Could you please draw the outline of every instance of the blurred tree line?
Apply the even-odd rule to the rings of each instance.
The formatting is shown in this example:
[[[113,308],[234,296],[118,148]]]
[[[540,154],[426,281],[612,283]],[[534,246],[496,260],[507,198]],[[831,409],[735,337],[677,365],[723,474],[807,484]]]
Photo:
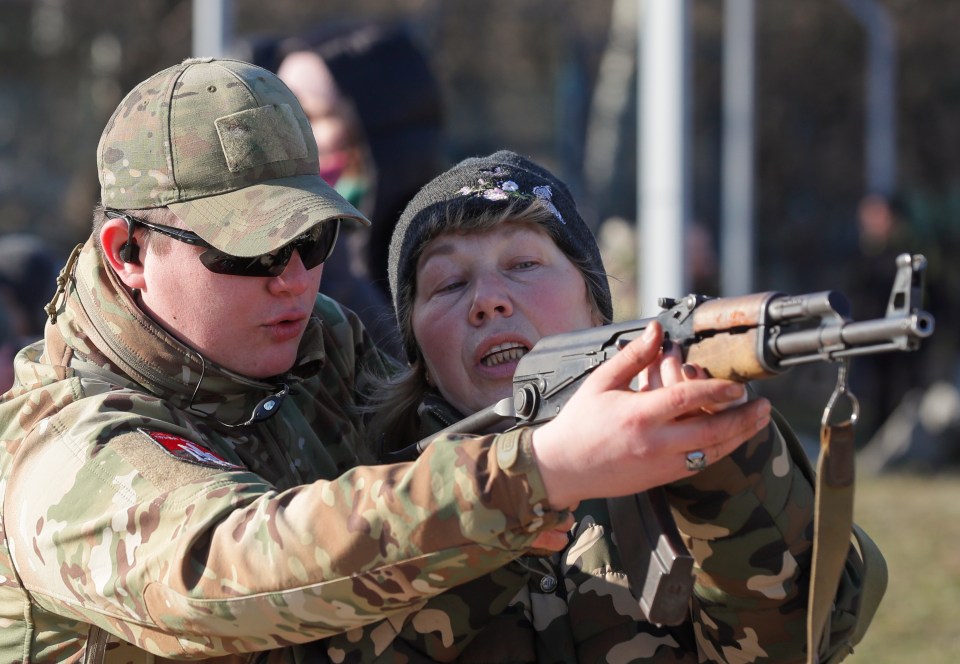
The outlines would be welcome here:
[[[362,18],[405,22],[432,59],[446,106],[446,151],[450,161],[506,146],[545,162],[568,180],[594,225],[614,216],[633,221],[636,207],[636,77],[630,80],[625,111],[617,122],[616,171],[598,188],[583,165],[597,73],[610,35],[613,0],[327,0],[323,2],[234,0],[234,31],[241,45],[262,35],[295,35],[318,24]],[[88,233],[89,212],[99,195],[94,152],[104,123],[125,92],[148,75],[191,55],[191,0],[0,0],[0,231],[34,231],[65,252]],[[801,292],[852,285],[860,250],[855,220],[864,189],[864,91],[865,35],[840,0],[761,0],[756,3],[756,168],[757,288]],[[939,371],[952,371],[960,269],[950,261],[958,244],[960,199],[960,56],[952,31],[960,22],[960,4],[953,0],[884,0],[897,32],[897,209],[908,222],[910,250],[928,253],[937,300],[928,306],[937,317],[943,348],[932,364]],[[723,0],[692,0],[693,215],[716,242],[720,205]],[[882,307],[887,294],[876,293]]]

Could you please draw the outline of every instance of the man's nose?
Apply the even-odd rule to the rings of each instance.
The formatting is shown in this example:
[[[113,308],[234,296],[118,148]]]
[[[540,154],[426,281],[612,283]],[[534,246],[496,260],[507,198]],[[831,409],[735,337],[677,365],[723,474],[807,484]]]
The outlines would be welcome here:
[[[298,249],[293,251],[289,261],[280,275],[270,278],[269,282],[271,291],[277,293],[290,293],[296,295],[302,294],[306,289],[310,287],[312,280],[310,275],[310,271],[306,269],[301,259]]]

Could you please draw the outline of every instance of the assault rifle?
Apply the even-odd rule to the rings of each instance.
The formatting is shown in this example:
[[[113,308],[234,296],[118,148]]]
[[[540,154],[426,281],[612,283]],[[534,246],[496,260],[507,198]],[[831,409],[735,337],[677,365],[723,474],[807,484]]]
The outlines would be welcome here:
[[[716,299],[692,294],[679,300],[660,299],[661,313],[653,317],[542,338],[518,363],[513,377],[513,395],[435,434],[492,432],[521,425],[539,425],[555,417],[590,373],[640,334],[654,320],[663,326],[664,338],[678,345],[686,362],[697,364],[714,376],[743,382],[775,376],[796,365],[817,362],[845,362],[854,356],[896,351],[913,351],[934,331],[934,318],[921,308],[926,260],[922,255],[901,254],[896,260],[897,271],[884,318],[852,322],[848,300],[838,291],[825,291],[801,295],[767,292]],[[659,624],[678,624],[684,620],[693,583],[693,560],[676,530],[666,499],[658,489],[627,498],[607,501],[631,587],[647,620]],[[425,440],[397,453],[396,458],[420,453],[430,441]]]

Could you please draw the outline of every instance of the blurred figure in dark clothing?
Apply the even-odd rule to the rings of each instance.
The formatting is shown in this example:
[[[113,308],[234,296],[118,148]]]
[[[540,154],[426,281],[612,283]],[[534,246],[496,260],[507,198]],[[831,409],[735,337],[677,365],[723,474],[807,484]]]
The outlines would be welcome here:
[[[13,333],[10,319],[5,306],[0,305],[0,393],[6,392],[12,386],[14,381],[13,358],[19,350],[18,339]]]
[[[860,202],[857,212],[857,224],[859,253],[851,265],[851,286],[849,292],[854,320],[882,318],[885,314],[896,271],[896,257],[902,253],[923,253],[913,238],[903,205],[898,198],[868,193]],[[858,443],[866,443],[896,408],[911,389],[921,387],[925,381],[923,346],[917,353],[890,353],[858,357],[853,360],[851,374],[852,391],[861,402],[861,418],[858,425]]]
[[[304,39],[305,45],[312,46],[328,67],[341,92],[352,104],[360,123],[372,160],[369,177],[368,208],[363,210],[373,222],[368,265],[374,278],[387,295],[387,260],[389,243],[394,225],[406,204],[421,187],[446,167],[442,147],[443,116],[439,86],[426,57],[406,29],[398,25],[366,25],[342,33],[336,29],[320,29]],[[288,43],[287,52],[296,47],[296,43]]]
[[[285,57],[278,68],[278,75],[296,95],[310,120],[313,134],[318,146],[320,175],[355,206],[362,205],[371,186],[371,179],[375,172],[364,131],[352,101],[342,93],[327,64],[314,50],[297,50]]]
[[[684,246],[686,258],[686,266],[691,292],[702,295],[715,296],[719,295],[719,275],[718,258],[715,244],[714,233],[708,225],[699,221],[695,221],[687,227],[684,237]]]
[[[354,205],[370,216],[369,206],[365,204],[370,185],[370,176],[374,171],[365,136],[351,101],[342,94],[324,60],[314,50],[295,50],[284,58],[276,72],[298,98],[310,122],[318,148],[320,175]],[[379,346],[398,357],[400,351],[389,301],[374,284],[368,265],[368,250],[372,229],[348,221],[341,229],[341,246],[336,249],[325,265],[325,278],[320,290],[357,312]]]
[[[386,277],[390,237],[400,213],[417,190],[446,167],[442,146],[443,117],[439,87],[425,55],[402,25],[361,24],[325,26],[303,35],[280,40],[260,40],[252,45],[251,61],[277,73],[297,96],[311,121],[318,144],[322,176],[372,221],[372,227],[347,231],[344,251],[327,262],[322,290],[358,313],[381,346],[401,358]]]
[[[0,234],[0,394],[13,385],[13,357],[19,349],[42,338],[47,316],[44,308],[56,289],[56,280],[62,263],[54,250],[40,237],[26,233]]]
[[[62,263],[57,254],[43,238],[27,233],[16,233],[0,236],[0,302],[4,307],[8,318],[11,333],[18,344],[18,348],[42,338],[47,316],[44,308],[56,289],[56,282]]]

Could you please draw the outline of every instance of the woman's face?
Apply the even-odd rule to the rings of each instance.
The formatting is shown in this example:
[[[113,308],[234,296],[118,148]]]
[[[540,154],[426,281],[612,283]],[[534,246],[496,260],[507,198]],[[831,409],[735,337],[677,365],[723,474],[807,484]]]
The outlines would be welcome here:
[[[582,274],[543,230],[528,224],[501,223],[487,231],[466,235],[446,233],[429,242],[418,260],[412,316],[413,334],[424,358],[430,381],[444,398],[464,414],[474,413],[512,394],[512,377],[518,361],[543,336],[593,327],[600,323],[591,306]]]

